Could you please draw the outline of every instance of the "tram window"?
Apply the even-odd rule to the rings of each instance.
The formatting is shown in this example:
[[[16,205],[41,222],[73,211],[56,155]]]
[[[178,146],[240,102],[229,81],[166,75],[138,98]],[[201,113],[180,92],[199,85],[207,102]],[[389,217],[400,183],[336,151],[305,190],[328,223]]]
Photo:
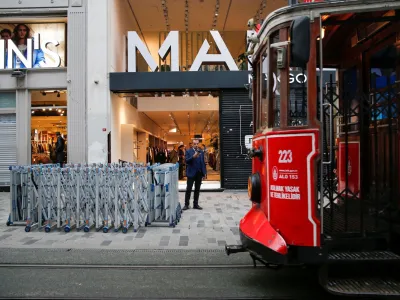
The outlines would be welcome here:
[[[268,65],[269,59],[268,61],[268,56],[264,56],[266,57],[263,57],[260,63],[262,72],[261,73],[260,96],[260,124],[262,128],[266,128],[268,125],[268,110],[267,89],[267,83]]]
[[[307,125],[307,70],[299,68],[291,68],[289,78],[289,86],[290,90],[289,95],[289,107],[288,126],[302,126]]]
[[[281,74],[280,69],[277,68],[277,48],[270,48],[271,61],[271,65],[269,68],[268,77],[273,79],[272,91],[269,92],[270,98],[272,102],[273,112],[273,122],[272,126],[275,128],[280,127],[280,90],[281,92],[280,85],[280,76]],[[275,43],[279,42],[279,31],[271,35],[271,43]]]
[[[396,80],[396,71],[394,67],[392,68],[372,68],[371,71],[371,80],[370,78],[372,93],[373,105],[372,120],[382,120],[390,118],[396,118],[397,116],[396,101],[393,99],[396,99],[396,90],[395,86]],[[392,103],[389,103],[390,99]]]
[[[274,64],[273,65],[273,70],[272,74],[274,82],[272,92],[272,97],[271,97],[273,104],[273,127],[275,128],[280,127],[280,112],[281,96],[280,91],[281,93],[280,84],[280,76],[281,74],[280,69],[276,69],[277,55],[277,50],[278,49],[275,48],[271,49],[271,53]]]

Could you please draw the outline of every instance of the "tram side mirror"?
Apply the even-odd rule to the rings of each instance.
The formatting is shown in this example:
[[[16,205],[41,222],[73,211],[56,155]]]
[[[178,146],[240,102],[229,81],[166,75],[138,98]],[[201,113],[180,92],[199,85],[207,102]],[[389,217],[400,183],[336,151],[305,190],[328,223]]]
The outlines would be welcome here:
[[[294,67],[305,68],[309,60],[310,52],[310,19],[306,16],[302,16],[304,17],[299,17],[293,20],[290,29],[290,67]]]

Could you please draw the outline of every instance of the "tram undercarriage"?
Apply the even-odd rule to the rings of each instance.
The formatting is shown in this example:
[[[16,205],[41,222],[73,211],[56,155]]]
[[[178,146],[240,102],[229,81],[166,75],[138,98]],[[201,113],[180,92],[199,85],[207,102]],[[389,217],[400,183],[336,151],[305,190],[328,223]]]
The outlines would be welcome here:
[[[349,3],[322,3],[299,6],[297,20],[288,22],[288,15],[293,16],[296,9],[270,16],[258,36],[260,40],[253,57],[253,98],[256,127],[262,128],[255,133],[249,155],[253,160],[253,174],[249,179],[249,196],[254,205],[240,223],[241,245],[226,246],[226,253],[249,252],[254,262],[259,261],[268,266],[276,268],[287,265],[316,265],[320,267],[320,283],[329,292],[342,295],[386,296],[400,296],[400,148],[399,112],[400,102],[400,3],[388,0],[387,7],[372,8],[373,4],[360,1]],[[295,68],[300,68],[303,75],[308,74],[307,84],[303,83],[298,94],[291,86],[289,74]],[[296,53],[296,48],[300,47],[296,34],[306,41],[311,38],[306,65],[296,65],[296,59],[301,59],[304,53]],[[279,72],[280,82],[263,81],[259,76],[263,74],[264,60],[268,62],[267,79]],[[323,70],[327,68],[336,69],[335,74],[323,79]],[[305,20],[314,14],[319,16],[308,23],[309,32],[305,32]],[[275,159],[272,153],[279,149],[284,154]],[[300,191],[295,197],[289,192],[294,189]],[[277,25],[268,27],[269,22]],[[309,144],[310,150],[304,150]]]

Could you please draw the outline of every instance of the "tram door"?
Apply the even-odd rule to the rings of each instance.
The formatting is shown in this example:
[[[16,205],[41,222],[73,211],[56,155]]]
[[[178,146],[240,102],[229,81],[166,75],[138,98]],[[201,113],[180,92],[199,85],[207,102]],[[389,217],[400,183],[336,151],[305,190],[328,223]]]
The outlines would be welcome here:
[[[324,114],[323,131],[323,185],[322,192],[323,213],[324,234],[331,236],[363,236],[367,234],[380,234],[389,232],[394,212],[398,210],[399,180],[399,143],[398,120],[398,83],[396,83],[396,51],[393,45],[381,49],[376,49],[364,55],[362,61],[356,65],[339,71],[338,80],[331,77],[323,88],[323,110]]]

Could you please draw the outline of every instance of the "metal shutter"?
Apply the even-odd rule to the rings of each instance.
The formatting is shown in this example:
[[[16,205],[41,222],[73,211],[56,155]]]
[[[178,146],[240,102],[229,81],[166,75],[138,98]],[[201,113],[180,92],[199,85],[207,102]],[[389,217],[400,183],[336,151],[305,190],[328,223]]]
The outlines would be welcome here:
[[[235,90],[223,90],[220,94],[220,132],[221,184],[224,189],[247,189],[247,181],[252,169],[252,161],[247,156],[247,150],[244,144],[244,139],[245,135],[253,135],[253,129],[252,125],[253,115],[252,102],[249,98],[249,92],[245,89],[239,89]]]
[[[10,178],[9,165],[16,165],[17,163],[16,130],[16,114],[0,114],[0,186],[9,186],[10,182]]]

